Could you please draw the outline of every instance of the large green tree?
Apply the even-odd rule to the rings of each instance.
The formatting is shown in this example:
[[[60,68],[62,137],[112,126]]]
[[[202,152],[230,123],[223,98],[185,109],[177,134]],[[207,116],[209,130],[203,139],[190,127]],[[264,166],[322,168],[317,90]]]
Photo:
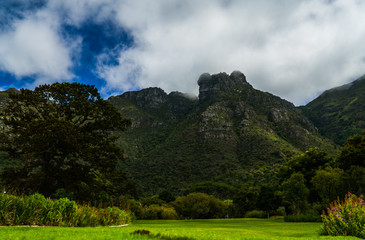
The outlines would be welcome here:
[[[24,192],[39,192],[48,196],[56,194],[67,194],[79,200],[93,200],[110,196],[117,196],[129,189],[130,185],[122,171],[118,170],[117,164],[123,157],[121,149],[114,144],[116,137],[112,135],[114,131],[124,131],[130,124],[130,120],[124,119],[112,104],[102,99],[94,86],[75,83],[57,83],[50,85],[42,85],[33,90],[21,89],[20,93],[10,94],[10,101],[1,115],[7,130],[1,134],[0,142],[1,149],[7,152],[15,163],[15,167],[5,169],[1,174],[1,182],[8,188]]]
[[[283,197],[283,201],[291,205],[292,214],[297,215],[301,213],[307,206],[308,202],[307,203],[307,198],[309,194],[309,190],[306,186],[305,181],[306,181],[304,175],[300,172],[296,172],[298,173],[293,173],[288,180],[284,181],[281,186],[282,186],[283,191],[282,193]]]
[[[316,175],[313,177],[311,181],[315,190],[317,191],[323,203],[327,205],[331,202],[337,199],[337,196],[341,196],[346,193],[343,189],[343,185],[344,172],[342,169],[338,168],[327,167],[324,169],[320,169],[316,171]]]
[[[347,170],[351,168],[351,166],[365,167],[365,129],[364,129],[362,134],[356,134],[348,138],[344,145],[344,146],[338,159],[338,163],[341,168],[345,170]]]

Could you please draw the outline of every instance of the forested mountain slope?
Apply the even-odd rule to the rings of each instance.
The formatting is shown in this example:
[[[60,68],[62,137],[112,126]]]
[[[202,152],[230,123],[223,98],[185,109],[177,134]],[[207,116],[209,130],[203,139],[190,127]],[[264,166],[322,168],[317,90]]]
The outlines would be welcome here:
[[[330,152],[334,152],[334,146],[331,141],[325,139],[319,135],[315,126],[291,103],[271,94],[254,89],[246,80],[245,76],[240,72],[236,71],[231,74],[222,73],[211,75],[206,73],[201,75],[198,81],[199,89],[199,99],[194,99],[177,92],[167,94],[159,88],[150,88],[134,92],[127,92],[119,96],[112,97],[108,100],[114,105],[127,117],[132,118],[132,128],[120,134],[120,144],[125,151],[127,161],[122,164],[137,183],[143,194],[153,194],[158,193],[165,189],[175,192],[203,181],[209,181],[222,182],[237,186],[247,181],[264,182],[269,180],[280,163],[294,155],[313,147],[318,147]]]
[[[322,135],[333,140],[338,144],[343,144],[348,137],[356,133],[360,133],[365,127],[365,75],[357,80],[351,83],[325,91],[325,92],[302,108],[303,112],[316,126]]]

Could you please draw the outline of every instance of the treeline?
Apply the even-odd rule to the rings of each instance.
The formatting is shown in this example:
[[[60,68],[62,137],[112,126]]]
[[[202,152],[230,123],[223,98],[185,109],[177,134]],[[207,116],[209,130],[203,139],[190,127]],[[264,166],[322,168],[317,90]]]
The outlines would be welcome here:
[[[360,196],[365,191],[365,129],[363,135],[357,134],[348,138],[340,152],[339,156],[335,158],[330,156],[324,151],[317,149],[310,149],[304,153],[296,156],[281,165],[271,182],[259,186],[254,183],[249,182],[237,188],[227,184],[210,181],[199,183],[184,191],[186,196],[179,197],[175,200],[173,194],[165,190],[159,195],[137,200],[129,200],[131,210],[135,212],[138,219],[153,219],[200,218],[233,217],[268,217],[272,215],[286,216],[287,221],[320,221],[321,212],[328,207],[330,203],[349,192]],[[209,209],[209,205],[217,207],[214,214],[205,215],[196,213],[196,208]],[[209,203],[208,198],[212,200],[215,204]],[[300,217],[291,217],[293,215]]]
[[[208,193],[220,198],[228,197],[233,200],[231,216],[242,217],[253,211],[264,211],[267,216],[274,215],[306,215],[319,216],[322,210],[327,208],[331,202],[344,195],[349,192],[359,195],[363,194],[365,189],[365,129],[363,134],[359,134],[349,137],[337,157],[331,157],[324,151],[317,149],[310,149],[304,153],[296,156],[281,165],[270,183],[263,184],[259,186],[254,183],[249,182],[238,188],[234,188],[226,184],[221,183],[207,182],[195,185],[192,189]]]

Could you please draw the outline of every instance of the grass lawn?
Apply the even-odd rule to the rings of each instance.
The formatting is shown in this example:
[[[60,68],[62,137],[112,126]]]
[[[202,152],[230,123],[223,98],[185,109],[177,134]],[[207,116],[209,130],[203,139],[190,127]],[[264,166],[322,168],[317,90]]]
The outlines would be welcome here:
[[[306,239],[324,239],[343,240],[358,239],[354,237],[336,237],[318,236],[318,230],[320,227],[321,223],[287,223],[280,219],[220,219],[218,220],[202,220],[170,221],[157,220],[149,221],[137,221],[130,226],[117,228],[106,227],[90,228],[71,228],[49,227],[0,227],[0,239],[38,240],[67,239],[77,240],[82,239],[93,240],[110,239],[152,239],[148,237],[139,235],[130,235],[130,233],[136,230],[149,230],[151,234],[174,238],[183,237],[187,239],[222,240],[227,239],[281,239],[285,240]]]

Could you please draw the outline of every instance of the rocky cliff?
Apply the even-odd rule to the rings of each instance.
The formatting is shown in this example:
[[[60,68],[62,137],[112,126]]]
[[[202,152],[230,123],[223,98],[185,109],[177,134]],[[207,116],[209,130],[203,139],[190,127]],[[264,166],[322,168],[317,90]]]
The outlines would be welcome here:
[[[248,82],[244,74],[239,71],[235,71],[229,75],[225,73],[213,74],[204,73],[199,78],[197,82],[199,86],[199,97],[193,97],[177,92],[172,92],[168,94],[159,88],[149,88],[138,91],[127,92],[107,99],[126,117],[131,118],[132,122],[131,128],[124,132],[117,133],[120,137],[117,143],[124,149],[126,160],[120,166],[126,170],[131,178],[137,183],[142,195],[157,194],[163,190],[178,192],[200,182],[207,181],[223,182],[234,186],[238,186],[248,181],[252,181],[258,184],[271,180],[278,166],[292,156],[313,147],[318,147],[329,152],[335,152],[333,143],[320,135],[316,127],[303,115],[302,111],[307,113],[313,110],[315,114],[323,110],[312,102],[307,109],[301,111],[291,103],[272,94],[254,89]],[[362,102],[363,97],[353,99],[343,108],[352,111],[356,108],[362,109],[364,105],[357,105]],[[0,108],[6,106],[8,93],[14,89],[0,93]],[[319,105],[330,109],[331,103]],[[324,95],[332,96],[332,90]],[[363,119],[361,114],[357,111],[356,115]]]
[[[213,74],[204,73],[198,78],[199,92],[199,100],[188,98],[183,94],[175,92],[168,94],[158,88],[150,88],[139,91],[126,93],[109,99],[125,116],[132,118],[132,128],[121,134],[120,143],[125,150],[127,160],[124,166],[139,185],[143,193],[153,194],[166,189],[173,191],[188,187],[192,184],[208,180],[219,181],[237,185],[247,181],[268,181],[279,164],[294,155],[313,147],[320,147],[329,151],[333,151],[333,144],[319,135],[317,130],[311,122],[291,103],[271,94],[254,89],[246,80],[245,76],[238,70],[229,75],[225,73]]]

